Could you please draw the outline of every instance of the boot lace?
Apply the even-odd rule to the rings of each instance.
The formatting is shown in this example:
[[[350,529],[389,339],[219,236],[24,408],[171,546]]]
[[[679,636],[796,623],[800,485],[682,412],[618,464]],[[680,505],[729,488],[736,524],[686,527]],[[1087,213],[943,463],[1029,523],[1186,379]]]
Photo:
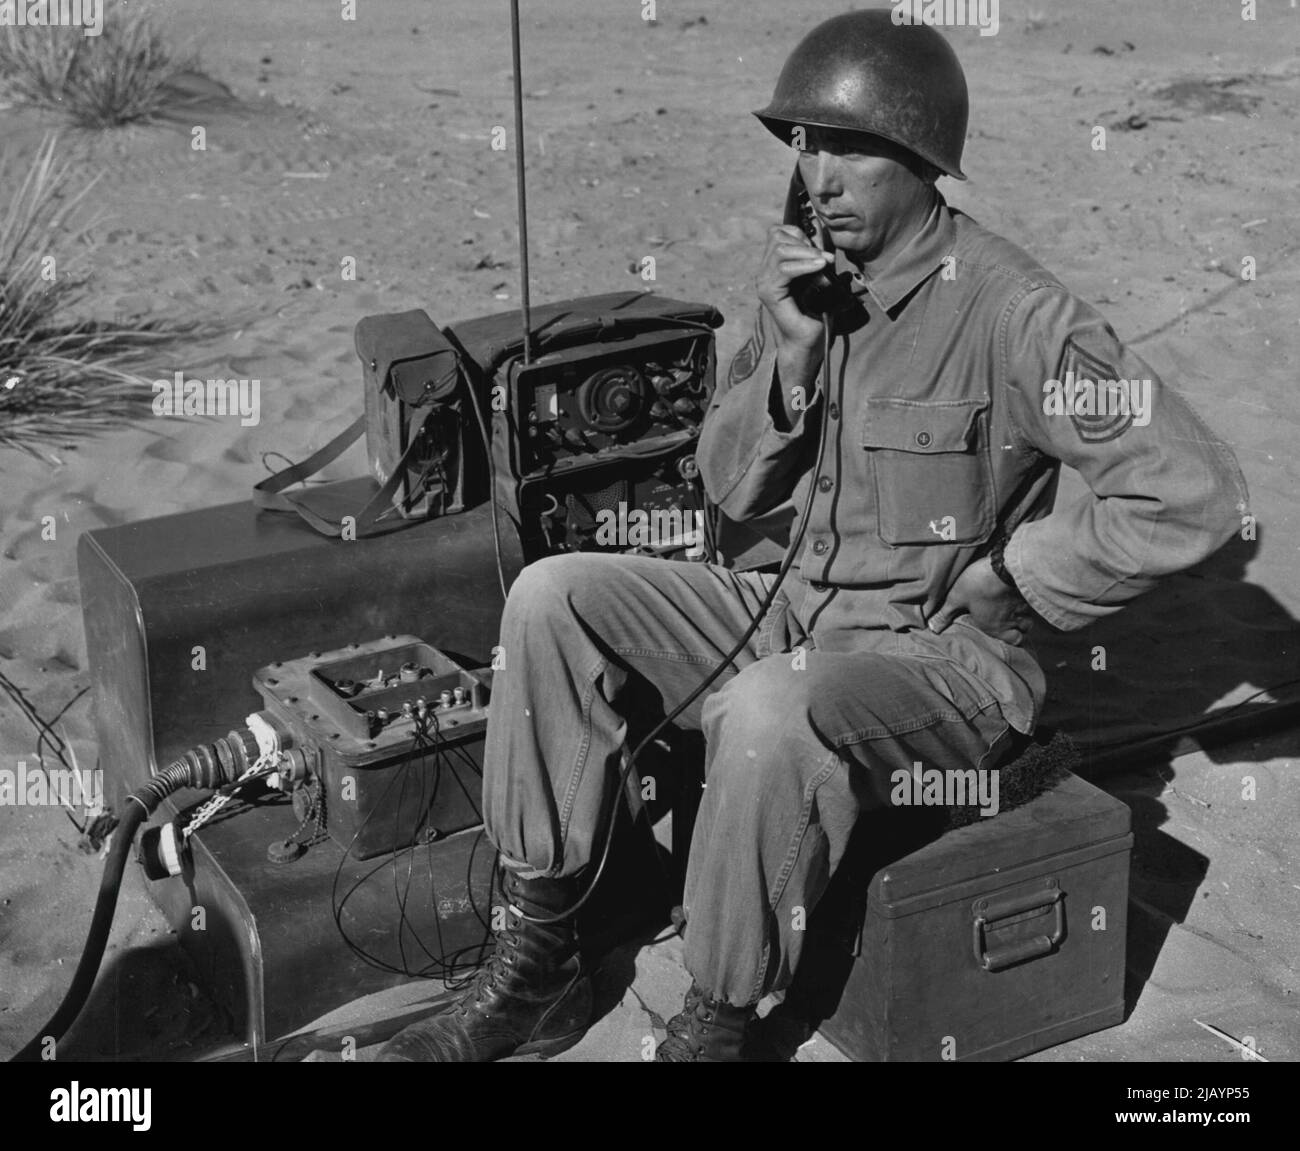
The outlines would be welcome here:
[[[704,1027],[712,1022],[715,1014],[703,991],[693,986],[686,997],[683,1011],[669,1021],[667,1025],[667,1035],[656,1054],[659,1061],[682,1062],[694,1061],[704,1049]]]
[[[455,1010],[460,1014],[466,1014],[471,1007],[482,1003],[496,983],[505,978],[519,943],[518,932],[519,922],[512,913],[507,922],[507,926],[496,934],[492,953],[474,975],[464,994],[456,1004]]]

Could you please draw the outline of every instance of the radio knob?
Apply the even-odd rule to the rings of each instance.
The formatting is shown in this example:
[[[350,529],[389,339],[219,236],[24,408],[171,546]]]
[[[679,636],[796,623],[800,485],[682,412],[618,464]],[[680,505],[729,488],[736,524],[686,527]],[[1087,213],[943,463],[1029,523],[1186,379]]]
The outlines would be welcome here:
[[[579,413],[584,424],[595,431],[616,436],[633,428],[651,398],[649,382],[642,373],[629,364],[600,370],[583,382],[577,396]]]

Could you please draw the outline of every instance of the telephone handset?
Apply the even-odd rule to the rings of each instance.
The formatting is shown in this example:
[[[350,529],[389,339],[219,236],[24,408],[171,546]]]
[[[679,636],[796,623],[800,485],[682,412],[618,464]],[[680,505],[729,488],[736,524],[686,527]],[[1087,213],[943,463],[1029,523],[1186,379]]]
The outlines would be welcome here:
[[[801,277],[791,285],[791,295],[801,310],[809,315],[834,314],[847,302],[848,292],[828,271],[823,270]],[[814,210],[800,171],[796,165],[791,178],[785,204],[783,224],[798,226],[814,245],[826,251],[833,250],[826,242],[823,228]]]

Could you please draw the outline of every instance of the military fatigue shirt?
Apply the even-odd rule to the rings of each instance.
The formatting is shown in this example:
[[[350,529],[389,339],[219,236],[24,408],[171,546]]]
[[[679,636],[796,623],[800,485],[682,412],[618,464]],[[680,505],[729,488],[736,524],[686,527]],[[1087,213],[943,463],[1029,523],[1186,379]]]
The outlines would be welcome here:
[[[962,570],[986,552],[999,525],[1010,533],[1005,564],[1033,610],[1056,627],[1072,631],[1115,611],[1165,576],[1206,558],[1241,527],[1247,499],[1244,481],[1231,451],[1145,362],[1123,346],[1108,322],[1017,247],[948,206],[939,195],[925,224],[887,269],[868,281],[838,252],[836,269],[850,301],[833,325],[830,395],[817,381],[792,427],[788,427],[773,348],[751,343],[747,375],[716,395],[703,427],[697,458],[708,493],[730,518],[744,522],[792,499],[799,513],[813,488],[806,530],[784,593],[805,636],[824,651],[871,649],[952,661],[986,687],[1016,730],[1031,731],[1044,698],[1044,679],[1031,650],[986,636],[964,615],[938,635],[926,627]],[[1054,507],[1060,464],[1077,469],[1090,490],[1084,499]],[[822,467],[812,474],[823,423],[828,435]]]

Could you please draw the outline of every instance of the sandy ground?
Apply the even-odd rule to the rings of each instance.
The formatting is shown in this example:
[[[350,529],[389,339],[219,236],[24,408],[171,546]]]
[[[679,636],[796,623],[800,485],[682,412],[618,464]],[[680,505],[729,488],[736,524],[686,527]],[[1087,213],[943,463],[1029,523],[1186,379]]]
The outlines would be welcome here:
[[[269,449],[300,458],[343,427],[361,406],[351,327],[364,314],[423,306],[439,323],[518,306],[512,154],[490,148],[492,127],[511,124],[507,6],[466,0],[364,2],[358,24],[341,23],[336,4],[172,1],[152,5],[235,98],[194,118],[207,129],[207,151],[192,151],[188,123],[62,137],[83,178],[103,172],[93,200],[108,216],[82,269],[94,275],[96,311],[237,317],[229,337],[158,365],[156,373],[259,377],[262,421],[153,419],[76,446],[50,445],[48,462],[0,451],[0,666],[47,719],[56,715],[84,767],[97,761],[74,554],[80,531],[245,498]],[[1297,14],[1281,3],[1261,4],[1257,22],[1242,22],[1237,5],[1200,0],[1038,2],[1002,4],[1000,34],[950,33],[969,75],[973,106],[964,186],[944,185],[954,203],[1025,247],[1098,307],[1238,451],[1260,532],[1088,634],[1042,636],[1038,649],[1053,679],[1053,719],[1094,744],[1194,723],[1210,710],[1295,699],[1299,592],[1295,377],[1300,333],[1300,225],[1294,213],[1294,124],[1300,98]],[[747,334],[757,253],[782,200],[791,160],[747,112],[765,102],[784,56],[806,28],[842,5],[660,3],[657,26],[642,22],[639,3],[559,0],[527,8],[524,31],[534,298],[540,301],[641,286],[631,269],[653,254],[660,292],[719,305],[723,364]],[[1190,1021],[1197,1016],[1285,1061],[1300,1056],[1296,736],[1284,734],[1155,763],[1106,783],[1135,808],[1134,917],[1147,923],[1130,955],[1131,1016],[1123,1026],[1035,1057],[1045,1059],[1217,1061],[1239,1056]],[[100,869],[57,808],[0,807],[0,1055],[17,1049],[56,1006],[78,956]],[[174,1058],[225,1038],[221,1023],[192,979],[132,866],[110,944],[120,985],[70,1038],[69,1056]],[[631,996],[570,1058],[638,1059],[646,1018]],[[669,1015],[683,975],[669,945],[637,959],[653,1007]],[[57,118],[7,107],[0,122],[5,146],[28,156]],[[7,702],[0,710],[0,764],[33,758],[35,731]],[[355,448],[329,474],[360,475],[364,461]],[[1090,649],[1107,646],[1107,671],[1090,671]],[[1107,151],[1091,149],[1093,126],[1108,127]],[[346,256],[358,260],[355,283],[338,274]],[[1257,261],[1254,281],[1240,278],[1243,256]],[[55,539],[41,538],[44,515],[55,517]],[[1240,798],[1248,774],[1260,798]]]

